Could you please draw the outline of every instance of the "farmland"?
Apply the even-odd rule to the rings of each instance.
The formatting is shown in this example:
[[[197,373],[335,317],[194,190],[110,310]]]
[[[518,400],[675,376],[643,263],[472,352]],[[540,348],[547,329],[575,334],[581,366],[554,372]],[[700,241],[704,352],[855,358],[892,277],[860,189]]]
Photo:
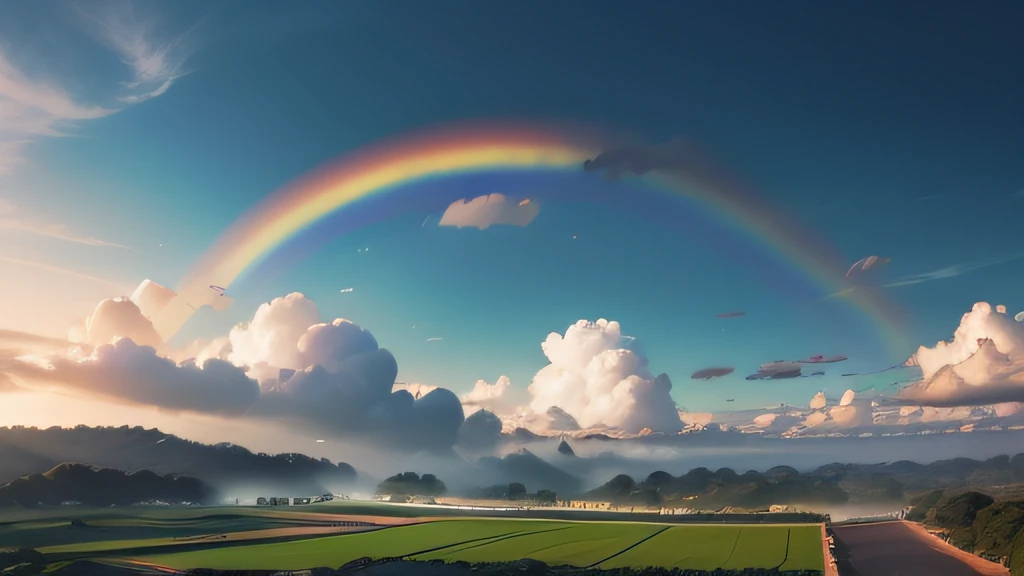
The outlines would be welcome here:
[[[198,568],[221,569],[298,570],[322,566],[335,568],[362,558],[403,558],[407,560],[480,563],[511,562],[527,557],[557,566],[603,569],[658,567],[701,570],[754,568],[821,571],[824,563],[819,525],[775,524],[677,524],[661,522],[594,521],[531,518],[415,517],[412,513],[434,513],[421,509],[350,503],[289,510],[244,507],[177,509],[128,509],[77,511],[73,521],[55,510],[41,511],[33,517],[0,524],[0,541],[5,545],[37,549],[51,563],[84,559],[164,566],[179,570]]]

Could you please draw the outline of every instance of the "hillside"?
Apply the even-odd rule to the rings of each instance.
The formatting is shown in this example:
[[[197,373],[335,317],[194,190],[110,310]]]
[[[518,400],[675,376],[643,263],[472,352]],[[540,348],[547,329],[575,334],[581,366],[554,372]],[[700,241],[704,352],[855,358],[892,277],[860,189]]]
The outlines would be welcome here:
[[[147,470],[129,473],[107,468],[96,468],[81,464],[61,464],[42,474],[32,474],[18,478],[0,488],[0,507],[7,506],[34,507],[40,505],[56,506],[68,501],[95,506],[126,505],[157,500],[175,504],[184,502],[199,503],[209,501],[213,495],[212,490],[196,478],[178,475],[160,475]]]
[[[849,498],[836,482],[809,475],[802,475],[790,467],[776,467],[764,473],[749,471],[741,475],[728,468],[712,471],[706,468],[696,468],[677,478],[663,471],[654,472],[641,482],[636,482],[629,476],[619,475],[604,485],[584,495],[584,499],[608,501],[618,504],[653,506],[673,506],[706,509],[718,509],[726,506],[753,509],[764,508],[774,504],[808,504],[844,502]]]
[[[1024,501],[996,501],[989,495],[974,491],[946,495],[943,491],[935,491],[926,495],[914,508],[908,518],[914,520],[921,520],[926,525],[943,531],[951,544],[959,548],[993,560],[1009,559],[1013,576],[1024,576],[1024,537],[1019,536],[1024,533]]]
[[[130,471],[149,470],[157,474],[181,474],[199,479],[216,488],[257,493],[292,492],[314,494],[341,489],[356,479],[356,472],[350,465],[343,463],[334,464],[325,459],[316,459],[300,454],[255,454],[240,446],[229,444],[207,445],[168,435],[156,429],[79,426],[73,429],[51,428],[44,430],[24,427],[0,428],[0,485],[24,475],[42,472],[62,462],[82,462],[94,466]]]
[[[499,482],[516,482],[542,489],[551,490],[560,494],[577,494],[583,485],[581,479],[564,471],[540,458],[525,448],[507,455],[503,458],[486,457],[479,460],[478,466],[495,474],[494,478]]]
[[[1024,453],[1013,456],[998,456],[982,461],[965,458],[958,458],[938,461],[928,464],[920,464],[908,461],[902,461],[880,464],[832,464],[821,467],[809,474],[836,481],[856,500],[871,498],[861,498],[860,491],[884,488],[881,484],[887,478],[895,479],[900,483],[904,491],[913,493],[936,489],[1005,486],[1024,482]]]

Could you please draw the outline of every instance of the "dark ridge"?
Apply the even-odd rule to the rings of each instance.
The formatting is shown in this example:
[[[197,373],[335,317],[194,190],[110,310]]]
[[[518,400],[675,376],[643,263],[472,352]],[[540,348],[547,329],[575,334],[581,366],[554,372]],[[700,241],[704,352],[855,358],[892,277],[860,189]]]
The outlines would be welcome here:
[[[62,462],[85,462],[91,465],[128,471],[149,470],[157,474],[178,473],[197,478],[214,487],[244,485],[266,492],[289,490],[317,495],[344,486],[355,480],[356,472],[350,465],[293,453],[272,455],[252,452],[241,446],[228,443],[209,445],[182,439],[157,430],[138,427],[78,427],[66,429],[54,427],[45,430],[17,426],[0,428],[0,485],[26,474],[42,472]]]
[[[0,487],[0,506],[36,507],[41,505],[54,506],[67,502],[74,502],[95,506],[126,505],[159,500],[168,503],[201,503],[209,501],[212,495],[212,490],[196,478],[171,474],[161,476],[147,470],[130,473],[107,468],[96,468],[81,464],[64,463],[42,474],[33,474],[22,477]]]
[[[557,448],[558,452],[566,456],[575,457],[575,453],[570,445],[563,438],[560,442]]]

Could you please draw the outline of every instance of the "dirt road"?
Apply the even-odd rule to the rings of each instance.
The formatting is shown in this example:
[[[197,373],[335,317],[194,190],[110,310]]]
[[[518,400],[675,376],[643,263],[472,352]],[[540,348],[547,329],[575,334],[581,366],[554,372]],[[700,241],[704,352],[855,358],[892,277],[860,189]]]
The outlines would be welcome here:
[[[849,554],[848,560],[840,563],[840,573],[846,576],[1009,576],[1008,570],[999,564],[987,561],[960,550],[927,533],[921,526],[912,523],[896,521],[833,527],[838,548]]]

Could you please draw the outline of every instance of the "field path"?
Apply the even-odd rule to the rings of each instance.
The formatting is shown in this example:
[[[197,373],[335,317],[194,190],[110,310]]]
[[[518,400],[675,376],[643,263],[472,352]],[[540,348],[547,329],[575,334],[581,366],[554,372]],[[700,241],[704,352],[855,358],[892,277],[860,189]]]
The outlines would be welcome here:
[[[1009,576],[1009,571],[1001,565],[990,562],[958,549],[931,535],[922,526],[909,522],[895,521],[864,524],[833,526],[834,537],[850,550],[849,569],[844,569],[842,576]]]

